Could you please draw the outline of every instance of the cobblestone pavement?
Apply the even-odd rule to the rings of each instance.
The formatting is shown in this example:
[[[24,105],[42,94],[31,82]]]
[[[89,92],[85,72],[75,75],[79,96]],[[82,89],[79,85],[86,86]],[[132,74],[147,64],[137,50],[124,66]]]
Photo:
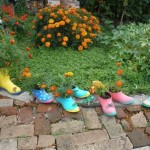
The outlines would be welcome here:
[[[33,102],[26,102],[13,99],[4,96],[0,96],[0,126],[1,130],[0,135],[0,150],[150,150],[150,109],[147,109],[140,106],[116,107],[117,111],[117,117],[108,117],[103,114],[101,107],[90,108],[86,108],[80,107],[81,111],[77,113],[69,113],[64,110],[60,105],[55,103],[47,104],[41,104]]]

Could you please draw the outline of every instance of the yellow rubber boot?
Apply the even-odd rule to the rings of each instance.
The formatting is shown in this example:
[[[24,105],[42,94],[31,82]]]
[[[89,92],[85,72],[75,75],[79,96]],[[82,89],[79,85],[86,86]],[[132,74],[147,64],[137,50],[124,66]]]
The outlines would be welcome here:
[[[8,73],[5,72],[4,74],[1,70],[0,72],[0,88],[5,90],[11,94],[20,94],[21,93],[21,89],[13,83],[12,82],[10,79],[10,75],[9,77]]]

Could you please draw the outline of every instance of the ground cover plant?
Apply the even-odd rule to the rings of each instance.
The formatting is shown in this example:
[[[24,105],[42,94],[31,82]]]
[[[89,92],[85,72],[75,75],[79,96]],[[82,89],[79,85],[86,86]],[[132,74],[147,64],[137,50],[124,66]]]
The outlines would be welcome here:
[[[37,36],[34,35],[35,32],[32,28],[31,19],[35,20],[37,18],[34,16],[28,16],[25,24],[28,29],[28,33],[21,42],[17,42],[18,49],[22,49],[22,46],[29,53],[28,57],[32,59],[25,60],[22,67],[26,69],[22,70],[18,69],[16,72],[11,72],[12,77],[16,77],[19,73],[20,76],[17,81],[14,81],[24,90],[30,91],[34,86],[35,84],[42,83],[46,83],[47,86],[56,83],[56,85],[59,85],[61,81],[60,75],[64,74],[66,72],[70,71],[74,73],[74,80],[76,85],[82,88],[89,89],[91,85],[93,80],[98,80],[109,85],[113,82],[116,74],[115,62],[122,61],[123,77],[125,81],[122,90],[127,93],[144,93],[148,94],[150,91],[150,86],[149,84],[150,80],[145,72],[145,69],[140,71],[134,68],[135,65],[137,65],[138,59],[136,61],[132,60],[129,64],[128,58],[126,59],[119,57],[118,52],[120,52],[115,46],[115,42],[120,40],[126,32],[127,29],[128,33],[128,36],[132,38],[132,34],[130,36],[128,29],[129,27],[125,26],[121,26],[111,32],[102,33],[94,39],[95,45],[83,51],[77,51],[72,47],[67,47],[61,44],[55,45],[58,47],[45,47],[45,45],[37,47],[35,47],[33,41],[35,41]],[[125,46],[123,38],[120,44],[122,49],[121,54],[126,52]],[[140,49],[139,43],[135,44],[131,41],[130,46],[132,46],[136,49]],[[30,78],[23,78],[28,71],[30,71]],[[136,25],[130,28],[136,29],[130,33],[137,33]],[[147,43],[142,46],[144,50],[142,51],[147,51]],[[42,29],[43,34],[46,36],[48,31]],[[143,35],[138,36],[136,40],[141,39]],[[145,26],[143,24],[143,31],[146,31]],[[116,41],[114,38],[116,34],[118,35]],[[142,28],[142,25],[137,27]],[[146,32],[145,37],[148,34]],[[17,38],[16,41],[20,41]],[[41,43],[39,40],[39,46]],[[117,33],[124,32],[121,34]],[[43,23],[41,26],[43,27]]]

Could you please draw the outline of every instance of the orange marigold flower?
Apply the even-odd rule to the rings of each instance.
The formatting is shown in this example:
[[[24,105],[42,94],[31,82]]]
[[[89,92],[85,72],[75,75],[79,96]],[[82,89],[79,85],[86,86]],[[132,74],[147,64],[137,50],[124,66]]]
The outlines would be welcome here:
[[[65,20],[68,18],[65,16],[64,15],[62,19]]]
[[[30,52],[28,55],[29,58],[32,58],[33,56]]]
[[[10,32],[11,35],[15,35],[16,33],[13,31]]]
[[[80,35],[78,33],[76,36],[76,39],[80,39]]]
[[[86,36],[87,34],[87,32],[85,31],[81,33],[82,36]]]
[[[78,50],[81,51],[83,50],[83,46],[79,45],[81,46],[78,46]]]
[[[122,75],[123,74],[123,70],[122,69],[118,69],[117,72],[118,75]]]
[[[66,42],[62,42],[62,45],[65,46],[68,44]]]
[[[57,36],[61,36],[61,33],[59,32],[58,31]]]
[[[60,26],[58,21],[56,24],[55,22],[55,27],[59,27]]]
[[[32,29],[35,29],[35,26],[32,26]]]
[[[56,91],[57,87],[56,89],[56,85],[55,87],[54,85],[50,87],[51,92],[52,91]]]
[[[42,20],[43,18],[43,16],[41,14],[38,18],[40,19],[38,20]]]
[[[25,67],[23,71],[25,72],[28,72],[29,70],[29,68],[27,67],[26,68]]]
[[[41,33],[38,33],[37,36],[40,37],[41,35]]]
[[[51,19],[49,21],[50,24],[54,23],[54,21],[55,20]]]
[[[46,42],[45,45],[46,47],[50,47],[51,43],[50,42]]]
[[[53,36],[51,34],[47,34],[47,38],[51,38]]]
[[[26,47],[26,51],[30,51],[30,48],[28,47]]]
[[[119,66],[117,67],[121,66],[121,62],[116,62],[116,66]]]
[[[45,38],[42,38],[41,41],[42,42],[44,43],[45,42]]]
[[[44,89],[45,87],[46,89],[46,84],[44,83],[43,83],[39,86]]]
[[[43,28],[44,30],[48,30],[46,29],[49,27],[45,26]]]
[[[70,23],[70,19],[66,19],[65,21],[66,23]]]
[[[68,41],[68,37],[66,35],[64,38],[63,36],[63,41],[67,42]]]
[[[65,21],[60,21],[60,23],[58,23],[62,26],[65,25]]]
[[[123,86],[123,84],[121,80],[119,80],[116,82],[116,86],[121,87]]]
[[[50,17],[54,17],[56,15],[54,13],[50,13]]]
[[[74,32],[76,30],[76,26],[73,26],[72,29]]]
[[[59,97],[61,95],[59,93],[55,93],[54,96],[55,97]]]
[[[71,95],[72,94],[72,90],[71,89],[67,89],[66,92],[66,94]]]
[[[29,72],[27,72],[25,76],[28,78],[32,77],[31,76],[31,73]]]
[[[11,39],[10,42],[13,46],[15,44],[15,40],[13,39]]]

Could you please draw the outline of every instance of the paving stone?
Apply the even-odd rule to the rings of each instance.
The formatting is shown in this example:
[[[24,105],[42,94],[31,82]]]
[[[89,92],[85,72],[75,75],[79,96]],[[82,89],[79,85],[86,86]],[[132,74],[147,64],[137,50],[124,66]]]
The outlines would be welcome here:
[[[26,136],[33,136],[34,130],[34,126],[32,125],[17,125],[19,126],[15,126],[5,127],[1,128],[1,130],[0,139],[7,138],[17,137]]]
[[[113,124],[116,124],[116,120],[115,117],[111,117],[104,115],[102,115],[102,117],[101,115],[99,119],[101,120],[102,124],[106,125],[105,126]]]
[[[18,150],[17,147],[17,139],[16,138],[13,138],[9,139],[2,139],[0,143],[0,150]]]
[[[12,116],[5,117],[1,117],[0,120],[0,128],[11,125],[16,125],[17,124],[17,120],[16,115],[12,115]]]
[[[137,105],[138,106],[129,105],[131,106],[126,107],[126,109],[130,112],[140,112],[142,109],[142,107]]]
[[[55,123],[60,121],[63,117],[60,111],[57,110],[53,110],[45,114],[45,116],[51,123]]]
[[[130,118],[132,123],[134,127],[146,127],[147,126],[147,122],[145,117],[142,111],[140,112],[139,113],[134,115]]]
[[[87,129],[97,129],[101,128],[101,125],[99,119],[95,110],[96,109],[84,109],[83,112],[83,116],[85,124]]]
[[[13,99],[0,99],[0,107],[6,107],[13,106]]]
[[[42,114],[37,114],[37,117],[36,115],[34,124],[35,130],[35,135],[49,135],[51,132],[51,125],[50,121],[45,118]]]
[[[150,127],[146,127],[145,132],[149,134],[150,136]]]
[[[37,148],[38,147],[42,148],[49,147],[53,147],[51,146],[55,145],[55,137],[50,135],[39,135],[38,142]]]
[[[135,148],[137,149],[131,149],[134,150],[150,150],[150,146],[144,146],[146,147]]]
[[[101,116],[103,113],[103,111],[101,107],[96,107],[95,110],[96,111],[98,116]]]
[[[118,119],[122,119],[126,117],[126,114],[122,108],[116,108],[117,116]]]
[[[23,107],[25,108],[21,108],[18,113],[18,122],[20,123],[29,124],[32,120],[33,122],[34,117],[33,119],[33,111],[32,107]]]
[[[56,104],[39,104],[37,108],[37,111],[41,113],[53,111],[51,110],[57,110],[58,109],[58,105]]]
[[[61,136],[56,138],[57,150],[76,150],[73,138],[73,136],[69,135],[63,135],[65,136]]]
[[[45,148],[41,150],[56,150],[56,148],[54,147],[50,148]]]
[[[121,120],[121,124],[123,127],[124,131],[128,132],[131,131],[132,131],[132,129],[129,123],[124,119]]]
[[[145,112],[145,115],[148,120],[149,122],[150,120],[150,112]]]
[[[25,102],[17,100],[14,100],[14,105],[19,106],[24,106],[25,104]]]
[[[73,137],[75,145],[78,146],[90,144],[102,141],[108,140],[109,138],[109,137],[106,130],[91,130],[91,131],[79,133],[78,134],[74,134]]]
[[[149,139],[144,133],[144,132],[138,129],[134,129],[132,132],[128,133],[127,134],[130,140],[133,145],[134,149],[135,148],[146,146],[150,144],[150,140]]]
[[[76,146],[76,150],[95,150],[95,149],[93,144],[90,144],[86,145]]]
[[[134,147],[133,146],[129,139],[126,137],[124,136],[119,138],[103,141],[99,142],[94,144],[94,148],[96,148],[93,150],[132,150],[130,149]]]
[[[71,113],[64,110],[63,109],[63,114],[65,118],[69,118],[78,120],[82,119],[83,115],[82,114],[82,110],[78,111],[80,112],[75,113]]]
[[[51,125],[52,129],[52,134],[57,135],[61,135],[67,133],[76,133],[81,132],[85,130],[85,126],[83,121],[80,121],[75,120],[67,122],[62,122],[56,123]]]
[[[106,125],[105,128],[106,128],[109,135],[111,139],[120,137],[121,136],[125,136],[126,134],[123,130],[121,125],[119,124],[113,124],[111,125]]]
[[[18,148],[21,149],[36,149],[37,143],[37,137],[35,136],[31,137],[18,138]]]
[[[17,115],[17,107],[1,107],[0,110],[0,115],[3,116],[3,115],[8,116],[13,115]]]

